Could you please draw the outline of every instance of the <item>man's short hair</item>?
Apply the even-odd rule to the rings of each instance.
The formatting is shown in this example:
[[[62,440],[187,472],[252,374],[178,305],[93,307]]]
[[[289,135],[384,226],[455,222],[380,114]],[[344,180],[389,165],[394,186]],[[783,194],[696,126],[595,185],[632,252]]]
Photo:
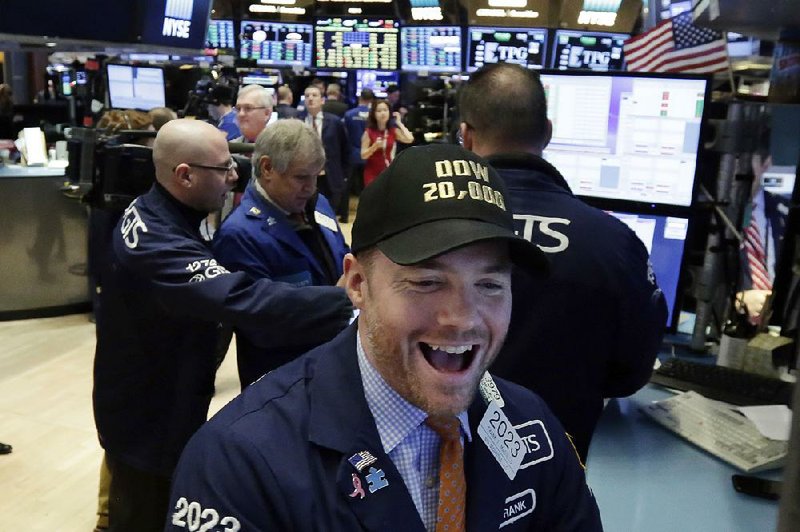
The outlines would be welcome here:
[[[293,161],[298,159],[312,163],[316,163],[321,168],[325,162],[325,152],[319,135],[303,122],[296,119],[284,119],[267,125],[257,138],[254,147],[252,162],[253,172],[256,177],[260,177],[260,169],[259,160],[265,155],[270,157],[273,169],[280,173],[285,172]]]
[[[209,93],[212,105],[232,105],[235,97],[235,89],[227,85],[217,85],[212,87]]]
[[[400,90],[398,85],[394,84],[391,84],[386,88],[387,94],[391,94]]]
[[[273,98],[269,91],[264,87],[254,84],[247,85],[240,89],[236,100],[244,96],[252,93],[257,95],[258,105],[262,106],[268,109],[272,109],[273,105]]]
[[[290,88],[286,85],[280,85],[277,90],[277,96],[279,102],[287,100],[290,98],[293,98],[293,94]]]
[[[462,121],[475,130],[483,137],[498,143],[519,143],[521,139],[529,143],[544,144],[547,139],[547,107],[545,93],[538,74],[515,64],[499,63],[484,66],[471,75],[469,80],[461,89],[458,107]]]
[[[360,100],[366,102],[371,102],[375,97],[373,90],[368,88],[363,88],[359,97]]]
[[[341,86],[337,83],[332,83],[327,86],[326,92],[326,96],[330,98],[338,99],[341,95]]]

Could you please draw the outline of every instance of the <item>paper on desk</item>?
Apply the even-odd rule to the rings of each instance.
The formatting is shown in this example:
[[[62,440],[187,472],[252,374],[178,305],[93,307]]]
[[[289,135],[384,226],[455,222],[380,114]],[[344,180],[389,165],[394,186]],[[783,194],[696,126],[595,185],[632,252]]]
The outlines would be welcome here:
[[[764,406],[757,406],[737,407],[735,408],[753,422],[761,434],[766,437],[775,440],[788,441],[789,439],[792,414],[791,410],[785,405],[766,405]]]

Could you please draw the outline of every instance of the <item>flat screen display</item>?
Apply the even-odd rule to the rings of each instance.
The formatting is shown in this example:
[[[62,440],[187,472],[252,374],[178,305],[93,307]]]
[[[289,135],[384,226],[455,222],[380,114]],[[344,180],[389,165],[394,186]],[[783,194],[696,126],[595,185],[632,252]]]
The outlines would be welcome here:
[[[547,40],[547,30],[537,28],[468,27],[468,60],[467,70],[471,72],[487,64],[501,62],[520,64],[530,69],[542,69],[545,64]]]
[[[397,72],[391,71],[358,70],[356,73],[356,95],[360,96],[361,92],[364,88],[368,88],[372,90],[377,98],[387,98],[387,90],[390,85],[399,83],[399,76]]]
[[[315,29],[316,68],[394,70],[398,69],[399,23],[392,19],[378,19],[334,17],[316,20]]]
[[[161,68],[125,65],[108,64],[107,68],[108,94],[111,108],[120,109],[129,109],[148,110],[158,107],[165,107],[165,91],[164,72]]]
[[[676,326],[680,308],[679,295],[679,285],[689,221],[688,218],[620,211],[606,211],[630,227],[644,244],[649,254],[654,273],[659,287],[663,291],[668,307],[668,328]]]
[[[276,66],[299,66],[310,67],[312,62],[312,41],[313,27],[309,24],[242,20],[241,24],[240,45],[240,58],[255,60],[257,64]]]
[[[275,73],[248,73],[240,76],[241,86],[244,86],[254,84],[269,87],[274,87],[280,84],[282,80],[280,72],[276,71]]]
[[[703,114],[707,93],[707,80],[699,77],[674,77],[627,73],[607,74],[565,73],[543,73],[541,77],[547,98],[548,115],[553,125],[552,139],[543,156],[561,171],[575,194],[589,197],[688,207],[692,202]]]
[[[235,50],[235,33],[233,21],[224,19],[211,19],[209,23],[205,44],[205,48],[212,49]]]
[[[408,71],[461,72],[462,67],[461,53],[462,49],[461,30],[460,26],[406,26],[401,29],[401,70]]]
[[[625,34],[620,34],[566,30],[556,30],[550,66],[555,69],[564,70],[587,69],[597,71],[617,71],[624,70],[623,44],[631,35]]]

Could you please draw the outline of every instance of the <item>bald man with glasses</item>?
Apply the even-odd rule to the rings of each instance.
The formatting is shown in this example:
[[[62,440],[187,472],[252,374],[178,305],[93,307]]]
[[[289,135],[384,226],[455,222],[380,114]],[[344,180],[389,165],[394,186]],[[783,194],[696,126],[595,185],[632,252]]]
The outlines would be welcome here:
[[[299,288],[266,279],[254,280],[243,272],[231,272],[218,264],[198,229],[207,214],[219,208],[238,177],[224,134],[208,123],[192,120],[173,120],[160,129],[152,149],[157,181],[152,188],[129,205],[113,233],[110,273],[99,299],[102,312],[98,313],[93,397],[96,427],[112,476],[109,510],[109,530],[140,531],[162,530],[172,472],[186,442],[205,420],[214,388],[216,361],[214,354],[221,322],[230,323],[269,344],[287,346],[303,341],[326,342],[347,324],[353,309],[342,288],[324,286]],[[301,337],[283,333],[299,327],[309,332]]]

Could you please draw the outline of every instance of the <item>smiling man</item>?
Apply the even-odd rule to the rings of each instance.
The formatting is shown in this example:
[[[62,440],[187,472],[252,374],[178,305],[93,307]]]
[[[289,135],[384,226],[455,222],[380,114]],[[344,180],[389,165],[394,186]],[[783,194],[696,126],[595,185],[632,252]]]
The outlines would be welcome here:
[[[333,210],[325,197],[317,194],[317,176],[325,161],[325,153],[319,136],[308,126],[296,119],[285,119],[267,126],[257,138],[252,159],[255,178],[246,189],[240,206],[226,220],[215,236],[213,245],[214,253],[222,265],[232,271],[243,271],[255,278],[268,278],[302,287],[307,286],[336,285],[342,275],[342,260],[349,251]],[[237,330],[237,362],[242,389],[266,373],[321,343],[312,341],[296,347],[278,346],[266,348],[244,330]],[[345,291],[330,300],[333,306],[341,306],[341,299],[346,299]],[[309,309],[309,313],[328,312],[325,305]],[[309,336],[307,331],[297,329],[296,334],[300,338]]]
[[[491,376],[485,371],[502,347],[511,315],[511,265],[538,276],[548,268],[541,250],[515,235],[504,186],[484,160],[454,145],[432,145],[406,150],[363,192],[353,230],[352,252],[344,260],[347,293],[360,312],[357,322],[333,340],[257,381],[198,432],[186,448],[176,472],[166,530],[194,529],[199,515],[240,530],[429,531],[499,530],[601,531],[599,514],[575,452],[557,420],[534,393]]]

